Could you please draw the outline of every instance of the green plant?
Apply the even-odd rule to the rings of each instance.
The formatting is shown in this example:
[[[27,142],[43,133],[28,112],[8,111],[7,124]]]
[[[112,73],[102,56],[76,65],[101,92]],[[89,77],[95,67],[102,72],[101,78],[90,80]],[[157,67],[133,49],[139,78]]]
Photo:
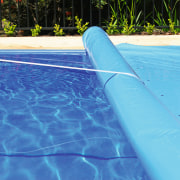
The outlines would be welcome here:
[[[130,22],[130,27],[133,27],[133,25],[140,26],[144,25],[143,24],[143,20],[141,20],[142,12],[142,10],[140,10],[141,0],[133,0],[129,1],[125,0],[116,0],[118,1],[114,1],[114,6],[110,5],[111,9],[111,12],[115,19],[116,21],[117,19],[117,25],[120,27],[124,26],[124,19],[128,19],[126,20]],[[150,15],[148,14],[146,17],[147,17]]]
[[[174,24],[176,23],[171,21],[173,20],[169,19],[168,18],[170,31],[171,33],[175,33],[176,35],[177,32],[174,28]]]
[[[167,26],[167,24],[161,13],[156,9],[156,8],[155,6],[155,10],[157,18],[154,19],[155,23],[159,26],[163,25],[161,26]]]
[[[117,22],[117,23],[119,26],[123,26],[123,19],[127,18],[126,17],[126,7],[127,5],[125,0],[118,0],[117,3],[114,1],[114,5],[113,6],[111,5],[110,4],[112,16],[114,17]]]
[[[133,25],[128,26],[130,25],[128,25],[128,20],[125,18],[124,22],[123,27],[122,33],[126,35],[129,35],[135,32],[135,28],[134,30]]]
[[[167,0],[167,3],[166,0],[163,1],[166,11],[167,14],[169,19],[168,18],[168,22],[170,18],[172,21],[173,19],[174,25],[180,25],[179,18],[177,17],[176,6],[180,1],[180,0],[175,0],[174,6],[172,8],[171,5],[171,0]]]
[[[169,20],[170,19],[175,23],[173,24],[179,26],[180,24],[180,22],[177,16],[176,5],[177,7],[177,5],[180,1],[180,0],[176,0],[173,7],[171,7],[171,0],[163,0],[163,2],[165,9],[166,14]],[[154,19],[155,23],[159,26],[168,26],[167,20],[165,19],[164,18],[165,15],[161,15],[163,14],[159,12],[156,8],[155,6],[156,17],[158,17]],[[166,28],[164,28],[163,31],[168,31],[168,29]]]
[[[144,24],[144,27],[146,31],[149,35],[153,35],[152,34],[155,28],[155,25],[153,25],[149,23],[148,22],[146,27]]]
[[[93,0],[92,3],[95,4],[96,7],[100,9],[103,9],[103,6],[107,4],[106,0]]]
[[[32,35],[34,37],[38,36],[41,31],[42,27],[37,24],[36,24],[34,29],[31,29]]]
[[[107,33],[112,35],[113,34],[119,33],[118,29],[117,28],[117,19],[115,19],[115,18],[112,14],[111,20],[107,26],[107,30],[106,31]]]
[[[139,5],[138,4],[142,1],[140,0],[134,0],[136,1],[132,0],[131,6],[127,6],[127,8],[129,12],[130,25],[134,25],[133,24],[140,26],[144,23],[142,22],[144,21],[140,22],[140,18],[142,14],[142,10],[141,9],[138,13],[137,11],[137,15],[135,15],[136,13],[135,12],[137,7],[135,7]],[[149,16],[148,14],[147,16]]]
[[[16,25],[12,24],[11,22],[6,20],[7,19],[3,19],[2,21],[4,24],[4,29],[5,35],[6,33],[9,37],[10,36],[14,35],[15,31]]]
[[[88,27],[89,22],[86,22],[86,23],[82,25],[82,19],[79,19],[78,16],[75,16],[75,21],[76,27],[78,31],[79,34],[82,35],[83,35],[83,34]]]
[[[54,29],[54,31],[53,31],[55,34],[55,36],[62,36],[66,33],[64,33],[62,28],[60,28],[60,25],[55,24]]]
[[[176,28],[177,33],[180,33],[180,28]]]

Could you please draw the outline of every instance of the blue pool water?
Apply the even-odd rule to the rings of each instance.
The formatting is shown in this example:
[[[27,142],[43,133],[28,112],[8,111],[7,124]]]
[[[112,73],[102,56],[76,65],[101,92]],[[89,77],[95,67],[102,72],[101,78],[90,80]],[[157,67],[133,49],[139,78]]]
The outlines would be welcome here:
[[[35,180],[39,179],[48,180],[113,180],[149,180],[135,153],[128,142],[112,109],[96,76],[95,72],[49,67],[15,63],[0,62],[0,143],[0,171],[1,179],[6,180]],[[86,51],[0,51],[0,59],[28,62],[85,68],[93,68],[85,52]]]

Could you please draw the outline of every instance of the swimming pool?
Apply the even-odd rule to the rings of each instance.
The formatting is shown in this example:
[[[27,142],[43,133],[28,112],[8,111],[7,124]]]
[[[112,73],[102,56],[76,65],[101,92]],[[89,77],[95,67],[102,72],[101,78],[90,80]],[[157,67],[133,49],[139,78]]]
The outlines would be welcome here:
[[[48,51],[28,50],[6,50],[0,51],[0,120],[1,125],[0,130],[1,137],[0,138],[0,173],[3,180],[25,179],[34,180],[40,179],[55,180],[67,180],[71,179],[76,180],[112,180],[147,180],[149,179],[134,151],[128,141],[115,114],[104,93],[104,88],[99,81],[95,72],[85,70],[69,69],[61,68],[64,66],[93,69],[93,67],[85,51],[58,51],[52,50]],[[104,71],[99,73],[107,74]],[[10,60],[14,62],[4,62]]]

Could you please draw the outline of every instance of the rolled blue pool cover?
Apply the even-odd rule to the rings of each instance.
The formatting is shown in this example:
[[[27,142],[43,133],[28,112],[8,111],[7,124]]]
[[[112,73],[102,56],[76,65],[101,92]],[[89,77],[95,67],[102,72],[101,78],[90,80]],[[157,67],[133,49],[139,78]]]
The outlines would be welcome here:
[[[113,107],[114,110],[117,115],[121,125],[129,140],[147,172],[152,180],[180,180],[180,123],[176,117],[159,101],[136,75],[132,69],[109,39],[106,33],[100,27],[91,27],[84,33],[83,38],[84,46],[93,64],[96,69],[120,72],[123,73],[114,73],[114,75],[107,73],[97,72],[99,78],[102,84],[105,85],[105,91],[108,98]]]

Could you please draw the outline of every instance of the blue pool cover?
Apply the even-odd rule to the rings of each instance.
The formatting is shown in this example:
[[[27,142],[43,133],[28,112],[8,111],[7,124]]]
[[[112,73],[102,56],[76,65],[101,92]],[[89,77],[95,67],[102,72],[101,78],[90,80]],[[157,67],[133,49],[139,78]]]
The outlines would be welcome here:
[[[121,44],[116,47],[112,44],[105,32],[101,29],[97,27],[92,27],[87,30],[83,36],[83,42],[87,52],[96,69],[116,72],[113,74],[97,73],[102,84],[104,85],[106,93],[119,119],[120,123],[138,156],[152,180],[180,180],[180,174],[179,168],[180,162],[180,98],[179,94],[180,88],[180,46],[154,47],[149,47],[137,46],[126,44]]]

